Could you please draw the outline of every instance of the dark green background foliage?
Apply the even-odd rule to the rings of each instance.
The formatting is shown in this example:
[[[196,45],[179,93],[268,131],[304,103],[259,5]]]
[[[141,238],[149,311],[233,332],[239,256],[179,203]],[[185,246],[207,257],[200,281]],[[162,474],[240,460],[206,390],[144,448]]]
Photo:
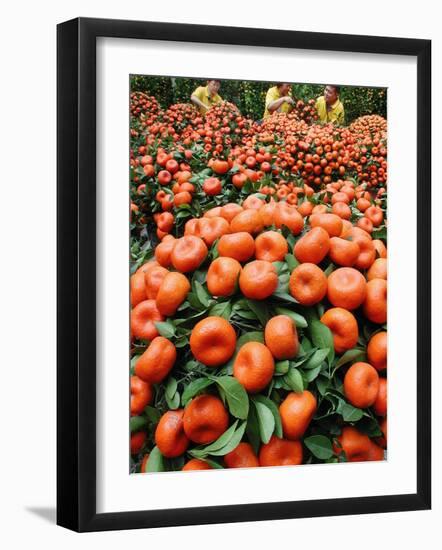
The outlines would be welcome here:
[[[206,83],[200,79],[163,77],[135,75],[131,77],[131,91],[141,91],[156,98],[164,109],[175,103],[189,102],[191,93],[199,86]],[[225,100],[235,103],[243,114],[255,120],[262,118],[264,107],[265,96],[268,89],[273,83],[268,82],[227,80],[222,82],[220,94]],[[347,124],[351,123],[357,117],[368,114],[377,114],[387,117],[387,92],[385,88],[347,87],[341,87],[341,99],[344,104]],[[315,99],[323,93],[324,84],[292,84],[293,97],[304,100]]]

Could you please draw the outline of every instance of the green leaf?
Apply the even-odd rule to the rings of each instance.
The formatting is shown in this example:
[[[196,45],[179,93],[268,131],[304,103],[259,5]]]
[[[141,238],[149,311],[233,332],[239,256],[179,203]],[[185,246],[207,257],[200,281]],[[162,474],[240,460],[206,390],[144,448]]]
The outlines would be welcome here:
[[[261,440],[264,444],[268,443],[272,435],[275,428],[275,422],[274,417],[271,410],[263,403],[259,401],[253,401],[257,412],[259,429]]]
[[[306,382],[309,383],[316,379],[321,371],[321,365],[303,372],[303,377]]]
[[[132,416],[130,419],[130,429],[131,433],[140,431],[142,429],[147,426],[148,421],[146,417],[144,416]]]
[[[221,436],[214,443],[202,448],[196,448],[189,451],[189,454],[198,458],[205,458],[208,454],[215,456],[223,456],[235,449],[241,441],[245,431],[246,425],[245,421],[242,422],[237,429],[235,429],[238,421],[237,421]],[[233,427],[235,431],[231,431]]]
[[[161,414],[159,410],[151,406],[146,406],[144,410],[145,413],[149,421],[155,424],[158,422],[161,417]]]
[[[288,370],[289,370],[290,364],[288,360],[283,360],[285,361],[280,361],[275,363],[275,374],[284,375],[282,374],[287,374]]]
[[[201,459],[203,460],[214,469],[224,469],[224,467],[220,464],[217,462],[206,457],[207,458]]]
[[[155,446],[150,453],[149,456],[146,467],[146,472],[160,472],[164,471],[164,460],[163,456],[157,446]]]
[[[363,411],[360,409],[355,407],[348,403],[341,402],[339,408],[338,406],[338,411],[342,416],[345,422],[356,422],[361,419],[363,415]]]
[[[170,321],[167,321],[163,322],[156,322],[154,323],[157,329],[161,336],[162,336],[169,339],[173,337],[175,334],[175,328],[174,324]]]
[[[241,441],[245,431],[246,426],[246,422],[243,421],[233,435],[229,442],[223,447],[210,453],[215,456],[223,456],[227,454],[233,450],[238,446]]]
[[[204,307],[208,307],[210,304],[211,299],[211,295],[208,292],[199,281],[195,280],[194,282],[194,286],[196,294],[198,298],[198,299]]]
[[[310,332],[312,339],[313,343],[317,348],[322,349],[328,348],[329,350],[328,358],[329,364],[333,361],[334,357],[334,346],[333,337],[332,333],[328,327],[317,319],[312,319],[310,325]]]
[[[287,272],[288,267],[286,263],[281,261],[274,261],[276,262],[272,262],[277,271],[278,277]]]
[[[177,382],[175,378],[171,377],[169,377],[169,378],[166,385],[165,392],[166,396],[172,399],[177,389]]]
[[[247,437],[255,452],[258,454],[261,443],[259,424],[256,409],[255,407],[250,407],[248,416],[247,421],[246,429]]]
[[[180,396],[178,392],[176,392],[171,399],[166,393],[166,401],[169,408],[169,409],[174,410],[175,410],[179,407],[180,403]]]
[[[252,300],[247,300],[247,303],[250,309],[256,316],[258,318],[262,325],[265,325],[269,319],[269,313],[267,305],[265,303]]]
[[[232,376],[223,376],[211,378],[222,388],[225,395],[230,413],[235,417],[241,419],[246,419],[249,411],[249,400],[247,392],[241,384]]]
[[[275,427],[274,432],[276,436],[282,438],[283,436],[283,432],[281,419],[278,407],[277,406],[274,401],[267,397],[258,394],[252,398],[255,405],[259,403],[266,406],[273,414]]]
[[[349,362],[358,361],[362,361],[365,356],[365,351],[362,349],[358,348],[355,348],[348,350],[340,357],[335,366],[335,368],[338,368],[343,365]]]
[[[326,392],[329,385],[329,380],[326,376],[321,376],[317,378],[316,383],[317,388],[319,392],[322,396],[324,396]]]
[[[316,458],[324,460],[331,458],[333,455],[333,450],[331,442],[328,438],[322,435],[314,435],[304,439],[304,443],[306,446]]]
[[[185,388],[181,399],[182,405],[185,406],[191,398],[192,398],[201,391],[214,383],[214,380],[209,378],[198,378],[189,383]]]
[[[305,328],[308,326],[307,322],[305,318],[299,314],[289,309],[281,307],[277,307],[276,306],[275,311],[278,315],[286,315],[288,316],[294,321],[297,328]]]
[[[304,388],[303,378],[299,370],[292,367],[289,371],[283,378],[287,385],[295,392],[299,393],[303,392]]]
[[[238,420],[236,420],[219,438],[210,444],[202,447],[196,447],[188,451],[190,455],[196,458],[203,458],[210,454],[222,448],[228,444],[232,438],[234,434],[238,424]]]
[[[229,320],[232,312],[232,306],[230,301],[226,301],[228,302],[220,302],[211,307],[208,313],[209,316],[218,316],[223,318],[227,320]]]
[[[261,331],[257,331],[253,332],[249,332],[244,334],[238,339],[237,344],[237,350],[239,350],[245,343],[253,341],[253,342],[257,342],[264,343],[264,333]]]
[[[138,360],[141,356],[140,354],[136,354],[131,358],[130,365],[132,369],[134,368]]]
[[[303,369],[312,369],[317,367],[320,366],[325,359],[328,355],[329,353],[329,349],[327,348],[325,349],[320,349],[316,350],[313,354],[303,365]]]
[[[324,274],[328,277],[333,271],[335,267],[333,263],[330,263],[326,269],[324,270]]]
[[[297,260],[293,254],[288,254],[285,256],[285,260],[289,268],[290,272],[291,272],[299,265],[299,261]]]
[[[291,295],[286,292],[278,290],[274,292],[272,296],[284,301],[293,303],[298,304],[297,300],[294,299]]]

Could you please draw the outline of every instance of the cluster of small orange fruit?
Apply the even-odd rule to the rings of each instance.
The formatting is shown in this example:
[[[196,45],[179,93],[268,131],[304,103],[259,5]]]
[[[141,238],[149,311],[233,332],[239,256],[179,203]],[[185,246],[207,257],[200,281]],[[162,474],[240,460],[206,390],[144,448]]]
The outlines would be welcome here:
[[[387,442],[387,286],[386,195],[370,187],[365,179],[347,178],[339,168],[361,160],[349,150],[354,134],[343,128],[331,139],[332,129],[289,118],[283,142],[269,145],[263,137],[271,125],[249,125],[230,107],[218,107],[196,126],[199,140],[209,137],[222,147],[222,154],[189,137],[187,118],[193,119],[192,107],[179,106],[168,110],[168,122],[180,121],[180,132],[152,143],[148,125],[133,136],[131,163],[132,168],[131,383],[131,441],[132,471],[141,472],[291,465],[324,462],[383,460]],[[366,136],[379,121],[362,121],[355,130]],[[240,141],[226,141],[233,131]],[[208,127],[224,137],[207,135]],[[285,125],[278,114],[272,124]],[[198,133],[199,125],[206,125],[205,135]],[[372,139],[386,140],[386,135]]]

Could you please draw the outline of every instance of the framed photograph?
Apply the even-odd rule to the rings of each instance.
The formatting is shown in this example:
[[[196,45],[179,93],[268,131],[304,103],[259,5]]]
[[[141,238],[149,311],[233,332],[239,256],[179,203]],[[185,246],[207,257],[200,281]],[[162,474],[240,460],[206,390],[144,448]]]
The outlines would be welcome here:
[[[57,523],[76,532],[430,509],[431,503],[431,424],[430,259],[431,255],[430,94],[431,42],[427,40],[312,33],[289,31],[79,18],[58,25],[58,240]]]

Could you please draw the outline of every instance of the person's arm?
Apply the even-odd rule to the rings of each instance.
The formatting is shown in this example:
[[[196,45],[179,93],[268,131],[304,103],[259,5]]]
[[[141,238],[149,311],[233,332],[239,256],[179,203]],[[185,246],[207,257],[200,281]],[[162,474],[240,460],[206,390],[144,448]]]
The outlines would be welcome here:
[[[340,125],[344,125],[345,119],[345,113],[343,107],[339,114],[337,118],[337,120]]]
[[[205,109],[203,110],[206,111],[210,108],[202,102],[195,94],[192,94],[191,96],[191,100],[195,105],[201,109]]]
[[[289,96],[285,96],[270,102],[267,106],[268,112],[272,113],[278,110],[281,105],[286,102],[293,106],[294,102]]]

